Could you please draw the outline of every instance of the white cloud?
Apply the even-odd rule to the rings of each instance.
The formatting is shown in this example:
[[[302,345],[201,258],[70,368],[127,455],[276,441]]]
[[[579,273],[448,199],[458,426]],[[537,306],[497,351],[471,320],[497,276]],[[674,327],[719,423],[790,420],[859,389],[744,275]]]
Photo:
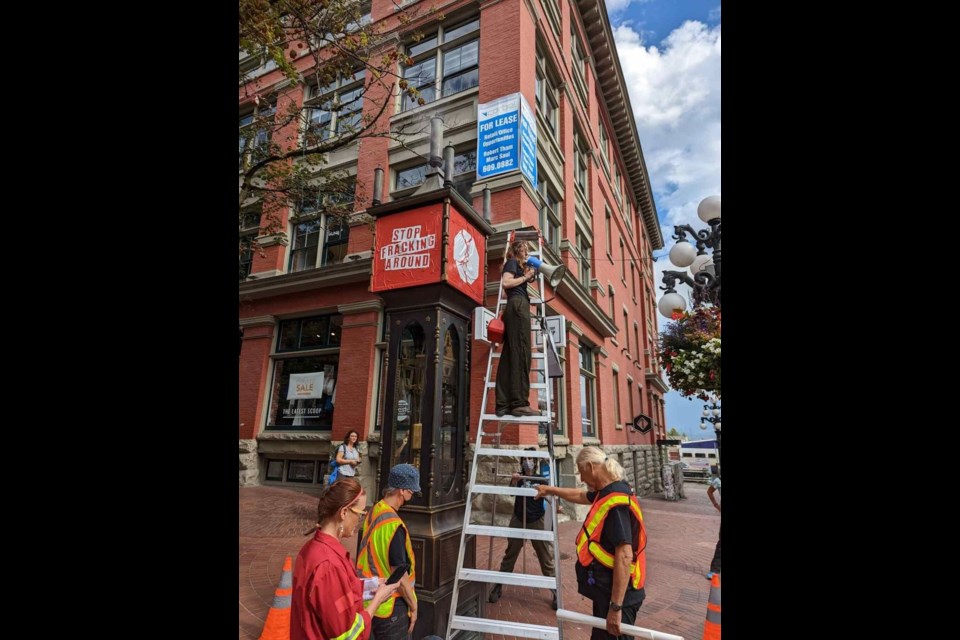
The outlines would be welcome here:
[[[656,200],[666,250],[674,244],[672,237],[674,225],[689,224],[696,229],[707,228],[696,215],[697,204],[705,197],[721,193],[721,26],[710,28],[700,22],[686,21],[663,40],[660,47],[644,45],[643,38],[628,22],[617,26],[613,31],[646,163]],[[702,408],[700,401],[690,401],[673,391],[666,395],[668,427],[677,427],[696,439],[705,436],[699,429],[698,411]],[[664,293],[660,290],[663,270],[681,270],[670,263],[665,249],[656,253],[664,255],[654,263],[656,294],[657,299]],[[690,289],[681,284],[676,291],[689,299]],[[658,331],[668,321],[657,313]]]
[[[644,46],[641,35],[628,24],[622,24],[613,31],[640,138],[662,221],[668,231],[676,224],[689,223],[698,228],[703,226],[696,215],[696,206],[704,197],[721,193],[720,133],[721,129],[721,80],[720,76],[721,30],[719,24],[712,29],[697,21],[686,21],[662,41],[662,48]],[[665,233],[665,241],[671,244],[669,233]]]
[[[608,15],[612,15],[621,12],[632,4],[643,4],[654,0],[607,0],[606,4]]]

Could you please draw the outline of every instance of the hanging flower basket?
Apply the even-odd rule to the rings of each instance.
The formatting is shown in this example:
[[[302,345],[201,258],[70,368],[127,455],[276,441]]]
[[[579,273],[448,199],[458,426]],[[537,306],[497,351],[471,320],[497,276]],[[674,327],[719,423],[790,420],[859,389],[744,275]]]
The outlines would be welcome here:
[[[666,372],[671,387],[684,396],[694,396],[706,401],[710,395],[721,396],[721,313],[718,307],[698,307],[688,312],[674,315],[674,320],[660,333],[659,348],[660,359]]]

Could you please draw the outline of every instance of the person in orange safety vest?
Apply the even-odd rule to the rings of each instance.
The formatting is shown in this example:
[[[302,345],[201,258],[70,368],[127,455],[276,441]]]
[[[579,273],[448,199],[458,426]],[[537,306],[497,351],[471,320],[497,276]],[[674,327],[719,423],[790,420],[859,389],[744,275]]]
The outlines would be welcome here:
[[[556,496],[573,503],[592,506],[576,539],[577,557],[575,566],[579,593],[593,600],[593,616],[606,619],[606,630],[594,628],[590,640],[629,639],[620,635],[621,623],[633,624],[644,597],[646,536],[641,510],[633,490],[624,479],[624,470],[616,460],[597,447],[585,447],[578,454],[576,462],[582,481],[588,485],[588,489],[555,487],[544,485],[537,485],[537,497]]]

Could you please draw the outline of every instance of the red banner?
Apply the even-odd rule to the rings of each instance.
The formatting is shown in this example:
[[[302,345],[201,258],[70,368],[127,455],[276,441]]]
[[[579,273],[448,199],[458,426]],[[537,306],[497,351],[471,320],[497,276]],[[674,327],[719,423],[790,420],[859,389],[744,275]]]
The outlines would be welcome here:
[[[449,227],[450,239],[447,255],[446,274],[448,283],[459,290],[482,306],[484,300],[484,267],[486,260],[484,235],[465,219],[459,211],[451,206]]]
[[[437,203],[405,212],[378,218],[376,222],[376,241],[373,259],[373,277],[371,291],[383,291],[434,283],[440,281],[441,267],[440,257],[443,203]]]

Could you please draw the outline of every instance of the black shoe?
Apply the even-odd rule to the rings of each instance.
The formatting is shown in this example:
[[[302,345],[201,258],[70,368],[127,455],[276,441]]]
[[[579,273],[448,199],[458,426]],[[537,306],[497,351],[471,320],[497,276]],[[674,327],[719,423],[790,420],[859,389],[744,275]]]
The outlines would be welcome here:
[[[488,603],[496,603],[501,597],[501,585],[497,584],[491,590],[488,596]]]
[[[553,596],[551,605],[553,610],[557,610],[558,609],[557,596],[557,592],[553,590]]]
[[[495,413],[497,417],[501,417],[507,414],[509,409],[505,408],[498,408],[500,407],[496,408]]]

